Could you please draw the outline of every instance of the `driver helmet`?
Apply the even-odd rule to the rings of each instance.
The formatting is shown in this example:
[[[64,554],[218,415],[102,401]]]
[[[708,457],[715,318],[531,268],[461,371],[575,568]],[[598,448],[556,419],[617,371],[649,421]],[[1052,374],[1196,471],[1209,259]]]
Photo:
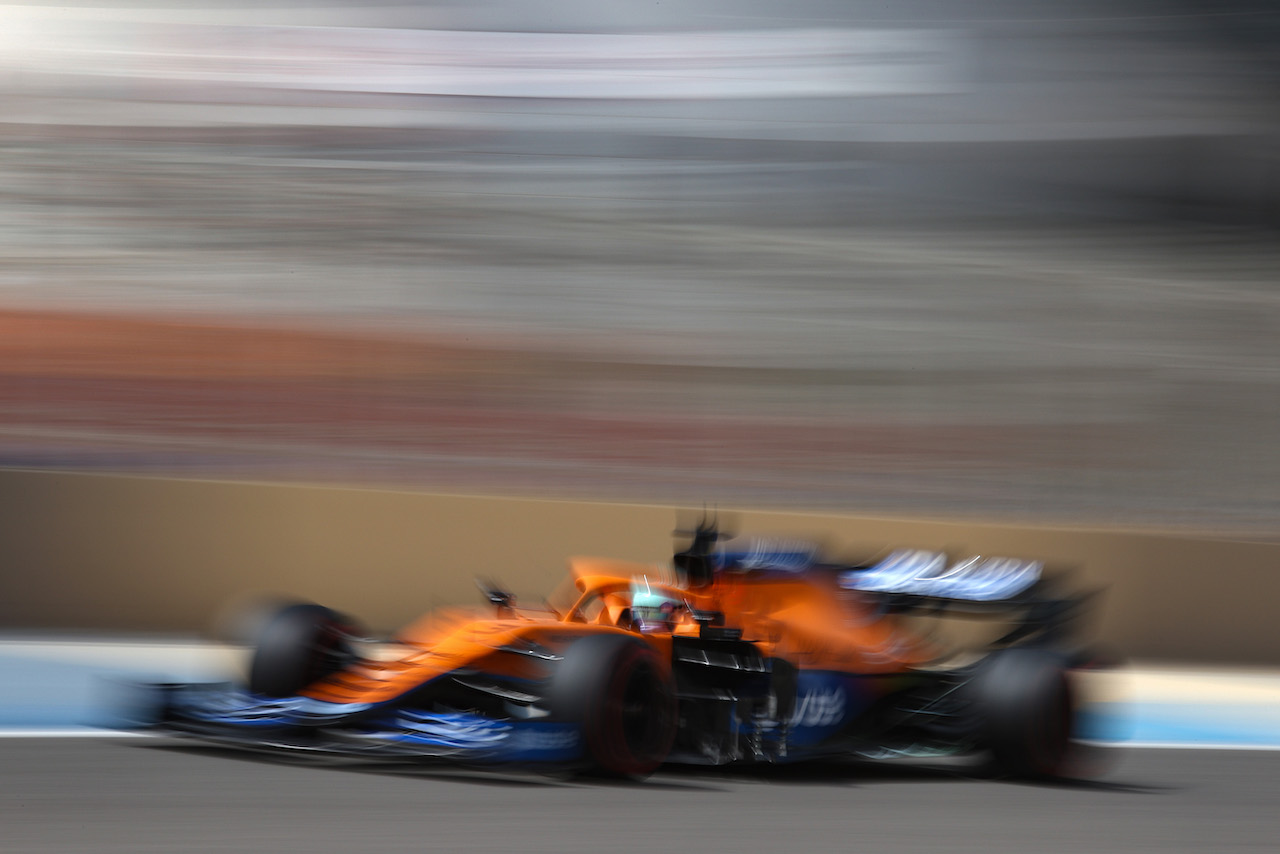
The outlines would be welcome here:
[[[632,587],[631,612],[634,626],[641,632],[671,631],[674,627],[676,612],[683,605],[680,601],[653,590],[646,579],[642,582],[633,582]]]

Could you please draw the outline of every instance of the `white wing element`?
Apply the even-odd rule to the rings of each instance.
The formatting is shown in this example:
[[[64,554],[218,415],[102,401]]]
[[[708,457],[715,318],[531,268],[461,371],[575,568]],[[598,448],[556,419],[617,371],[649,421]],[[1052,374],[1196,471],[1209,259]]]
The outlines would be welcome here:
[[[901,550],[894,552],[878,564],[866,570],[852,570],[842,574],[840,583],[843,588],[869,592],[904,593],[970,601],[997,601],[1012,597],[1032,586],[1041,577],[1042,563],[1009,558],[972,556],[947,568],[947,557],[942,553],[917,550]]]

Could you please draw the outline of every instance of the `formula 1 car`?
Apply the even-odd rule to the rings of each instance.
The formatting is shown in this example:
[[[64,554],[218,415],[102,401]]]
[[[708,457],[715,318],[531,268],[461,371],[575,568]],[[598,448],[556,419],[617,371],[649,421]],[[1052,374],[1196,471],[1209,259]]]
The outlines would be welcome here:
[[[1077,719],[1072,671],[1088,658],[1072,640],[1074,620],[1087,596],[1056,594],[1036,561],[973,558],[952,564],[942,553],[904,550],[859,566],[829,562],[803,543],[725,542],[715,525],[703,522],[667,571],[608,559],[571,560],[572,596],[567,604],[525,609],[495,585],[482,585],[492,612],[465,619],[424,618],[385,641],[372,643],[346,618],[323,606],[294,602],[262,621],[245,685],[164,685],[156,717],[164,730],[247,747],[490,763],[551,763],[613,775],[643,777],[665,763],[793,762],[829,756],[886,757],[973,754],[1009,775],[1039,777],[1071,774]],[[940,662],[938,648],[909,627],[908,616],[940,612],[1009,617],[1008,631],[969,660]]]

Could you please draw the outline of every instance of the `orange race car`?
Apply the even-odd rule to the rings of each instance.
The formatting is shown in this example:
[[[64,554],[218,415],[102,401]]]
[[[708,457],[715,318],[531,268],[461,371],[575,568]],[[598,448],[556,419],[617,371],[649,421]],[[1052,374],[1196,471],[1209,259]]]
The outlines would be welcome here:
[[[1053,594],[1038,562],[975,558],[955,563],[933,552],[903,551],[866,565],[832,564],[804,544],[724,541],[714,525],[703,523],[674,558],[672,571],[606,559],[571,560],[572,595],[543,609],[525,609],[501,589],[483,586],[493,613],[451,620],[436,614],[404,629],[389,641],[370,642],[345,618],[317,604],[286,605],[260,624],[247,684],[163,686],[157,719],[169,731],[253,747],[481,762],[556,763],[618,775],[644,776],[664,763],[791,762],[836,755],[869,757],[983,755],[1004,772],[1026,777],[1069,774],[1079,721],[1071,673],[1090,659],[1071,638],[1085,596]],[[1008,632],[967,660],[943,662],[940,650],[908,627],[907,615],[937,611],[1008,616]]]

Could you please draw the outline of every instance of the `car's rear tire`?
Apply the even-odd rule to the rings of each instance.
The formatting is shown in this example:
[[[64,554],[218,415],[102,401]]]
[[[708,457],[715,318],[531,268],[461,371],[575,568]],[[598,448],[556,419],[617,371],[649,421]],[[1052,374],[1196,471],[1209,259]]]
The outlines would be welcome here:
[[[313,603],[298,603],[281,607],[262,621],[255,634],[254,649],[247,686],[251,692],[274,697],[293,695],[302,688],[338,670],[354,657],[351,638],[356,633],[351,621],[328,608]]]
[[[580,724],[585,757],[591,770],[611,776],[642,777],[653,773],[668,756],[676,731],[676,705],[673,679],[654,651],[639,638],[611,634],[587,636],[569,645],[552,678],[548,701],[554,717]]]
[[[980,744],[989,751],[992,771],[1003,775],[1035,779],[1071,776],[1077,725],[1077,711],[1071,682],[1064,658],[1050,650],[1033,648],[1011,648],[994,653],[981,662],[969,686]]]

